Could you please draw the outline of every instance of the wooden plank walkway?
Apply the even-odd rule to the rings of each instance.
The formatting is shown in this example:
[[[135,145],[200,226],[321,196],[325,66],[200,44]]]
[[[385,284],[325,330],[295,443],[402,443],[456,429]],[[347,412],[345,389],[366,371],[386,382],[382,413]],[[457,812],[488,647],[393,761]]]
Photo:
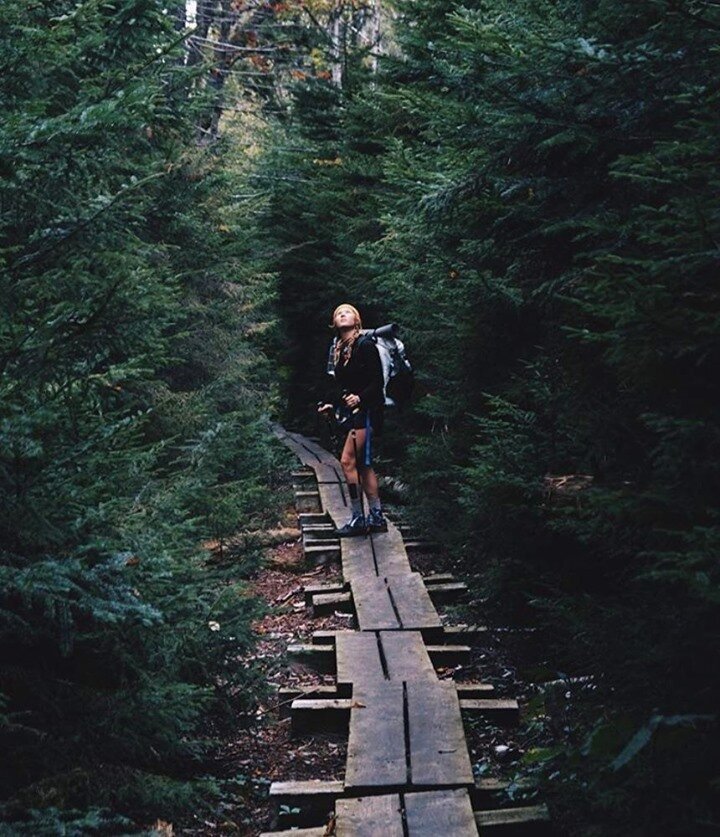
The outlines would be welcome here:
[[[469,650],[450,645],[425,645],[444,638],[444,629],[422,576],[412,571],[400,531],[390,521],[388,532],[340,540],[340,548],[344,590],[350,593],[358,630],[338,631],[325,646],[301,646],[311,654],[314,647],[325,656],[334,654],[337,699],[311,702],[300,699],[293,702],[293,712],[307,714],[326,705],[328,712],[349,709],[348,748],[344,780],[327,792],[335,802],[335,834],[344,837],[435,837],[439,835],[478,836],[478,814],[473,812],[469,790],[476,788],[462,722],[458,689],[452,681],[439,680],[433,665]],[[308,519],[316,524],[329,518],[336,527],[343,526],[349,515],[347,492],[338,461],[317,443],[276,426],[275,433],[317,477],[316,495],[322,510]],[[310,594],[313,605],[346,601],[341,587],[327,593]],[[487,700],[487,712],[497,711],[501,701]],[[315,828],[291,833],[315,835]]]

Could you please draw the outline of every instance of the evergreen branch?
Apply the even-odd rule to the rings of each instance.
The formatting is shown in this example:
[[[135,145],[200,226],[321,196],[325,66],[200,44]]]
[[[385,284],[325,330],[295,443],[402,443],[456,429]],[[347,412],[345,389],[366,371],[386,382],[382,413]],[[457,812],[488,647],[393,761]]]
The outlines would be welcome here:
[[[46,256],[88,227],[99,217],[130,193],[150,182],[168,174],[169,170],[149,175],[124,188],[110,199],[105,205],[87,218],[83,220],[65,234],[54,239],[52,243],[44,248],[42,247],[33,252],[17,258],[9,263],[8,269],[12,271],[38,261]]]
[[[125,86],[129,82],[137,78],[147,69],[162,59],[176,47],[188,38],[195,30],[191,29],[187,29],[176,38],[171,41],[164,47],[136,69],[122,79],[120,79],[116,85],[110,86],[104,98]]]

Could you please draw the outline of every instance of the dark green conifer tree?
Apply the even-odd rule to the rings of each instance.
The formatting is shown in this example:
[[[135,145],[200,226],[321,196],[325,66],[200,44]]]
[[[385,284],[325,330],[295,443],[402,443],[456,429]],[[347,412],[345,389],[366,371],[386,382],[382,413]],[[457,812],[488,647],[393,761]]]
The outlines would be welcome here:
[[[182,39],[164,2],[133,0],[80,4],[54,0],[37,4],[4,4],[0,12],[0,49],[2,53],[0,155],[0,726],[2,817],[16,833],[109,833],[153,820],[213,800],[213,784],[192,782],[203,769],[202,716],[230,703],[230,694],[250,703],[251,672],[223,673],[224,690],[216,680],[228,653],[250,647],[249,621],[257,609],[240,584],[249,566],[210,567],[199,543],[270,519],[276,506],[272,483],[279,464],[263,421],[272,396],[265,365],[249,334],[267,315],[264,286],[243,270],[242,219],[229,204],[234,175],[221,173],[222,149],[197,149],[195,124],[204,104],[182,62]]]

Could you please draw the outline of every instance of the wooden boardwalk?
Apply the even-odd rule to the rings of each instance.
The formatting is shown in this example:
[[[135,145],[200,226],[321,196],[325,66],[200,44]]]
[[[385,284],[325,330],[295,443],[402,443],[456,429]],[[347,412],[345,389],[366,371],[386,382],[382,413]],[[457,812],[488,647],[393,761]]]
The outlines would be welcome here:
[[[292,714],[294,728],[300,731],[347,728],[348,748],[344,781],[274,783],[270,795],[277,803],[305,813],[318,827],[334,809],[331,826],[272,833],[318,837],[327,833],[349,837],[427,837],[541,833],[548,821],[544,806],[512,809],[508,817],[497,811],[473,811],[473,801],[479,798],[464,733],[462,712],[471,711],[512,721],[517,719],[517,702],[493,699],[491,687],[481,684],[459,686],[437,676],[435,667],[466,657],[469,648],[457,644],[463,632],[444,629],[432,599],[462,587],[441,576],[434,585],[412,571],[401,533],[391,522],[386,533],[340,540],[339,546],[343,583],[340,587],[309,591],[309,599],[317,613],[323,608],[353,609],[358,630],[319,633],[311,646],[292,646],[289,651],[335,674],[336,686],[314,695],[293,695]],[[299,506],[305,504],[305,524],[321,537],[314,542],[325,555],[337,549],[328,520],[337,528],[345,524],[350,512],[345,482],[338,461],[315,442],[276,426],[277,435],[311,471],[302,474],[315,476],[296,491]]]

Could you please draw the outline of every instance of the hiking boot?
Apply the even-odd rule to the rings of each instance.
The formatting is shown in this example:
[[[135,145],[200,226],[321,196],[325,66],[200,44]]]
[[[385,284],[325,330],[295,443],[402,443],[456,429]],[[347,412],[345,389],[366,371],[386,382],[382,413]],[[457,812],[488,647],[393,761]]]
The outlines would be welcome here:
[[[364,515],[360,514],[352,517],[344,526],[337,530],[337,536],[342,537],[363,536],[367,534],[367,524]]]
[[[388,525],[381,509],[370,509],[367,519],[368,528],[370,532],[388,532]]]

